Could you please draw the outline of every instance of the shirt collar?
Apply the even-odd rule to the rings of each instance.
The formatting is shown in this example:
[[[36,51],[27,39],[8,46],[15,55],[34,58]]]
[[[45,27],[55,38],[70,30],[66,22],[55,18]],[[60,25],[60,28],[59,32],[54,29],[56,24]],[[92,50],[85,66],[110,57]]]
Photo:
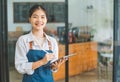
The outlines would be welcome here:
[[[32,31],[28,34],[29,36],[27,42],[29,42],[33,41],[34,43],[34,37]],[[49,37],[44,31],[44,35],[46,38],[46,40],[50,41]]]

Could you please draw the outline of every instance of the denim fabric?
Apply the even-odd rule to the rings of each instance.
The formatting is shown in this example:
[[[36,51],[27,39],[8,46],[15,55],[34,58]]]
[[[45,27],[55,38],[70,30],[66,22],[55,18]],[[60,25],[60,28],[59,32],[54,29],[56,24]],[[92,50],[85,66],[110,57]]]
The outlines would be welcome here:
[[[36,69],[35,70],[33,74],[31,75],[25,74],[24,73],[23,78],[22,82],[54,82],[52,72],[50,68],[50,64],[49,66],[50,62],[47,63],[47,64],[40,67]],[[27,57],[29,62],[33,62],[37,61],[41,59],[45,56],[46,52],[43,50],[33,50],[31,48],[27,54]],[[52,51],[51,50],[47,50],[47,52],[52,53]]]

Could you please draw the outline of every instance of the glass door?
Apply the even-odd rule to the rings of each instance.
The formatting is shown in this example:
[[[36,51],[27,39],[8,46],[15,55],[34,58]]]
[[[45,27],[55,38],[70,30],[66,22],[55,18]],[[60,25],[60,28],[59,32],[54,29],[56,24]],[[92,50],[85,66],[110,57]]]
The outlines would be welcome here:
[[[48,22],[44,30],[48,35],[56,39],[58,45],[58,49],[59,53],[58,56],[59,58],[65,55],[65,37],[64,39],[65,33],[65,1],[63,0],[46,0],[36,1],[26,0],[28,1],[20,0],[21,1],[15,0],[9,0],[7,1],[8,9],[8,41],[8,50],[9,66],[9,70],[10,82],[21,82],[22,80],[23,75],[19,73],[16,71],[14,63],[15,51],[16,42],[21,35],[24,35],[30,32],[32,28],[31,27],[30,23],[28,21],[28,11],[32,5],[37,4],[39,4],[43,6],[47,10],[48,14]],[[65,76],[65,64],[62,64],[58,71],[53,73],[53,75],[55,82],[59,82],[63,81],[64,82]]]
[[[70,58],[69,59],[69,82],[103,82],[103,81],[107,82],[112,82],[112,78],[113,58],[113,7],[114,9],[113,5],[114,1],[112,0],[70,0],[68,4],[69,8],[69,13],[68,11],[69,17],[68,15],[69,23],[71,26],[69,29],[69,54],[74,54],[76,55]]]
[[[28,1],[20,0],[21,1],[15,0],[8,0],[7,3],[7,12],[8,20],[8,50],[9,70],[9,74],[10,82],[21,82],[22,78],[22,74],[18,73],[15,68],[14,64],[15,48],[16,42],[20,36],[29,33],[31,29],[31,25],[29,23],[27,18],[28,18],[27,13],[29,9],[32,5],[37,3],[42,5],[46,8],[49,13],[48,12],[49,19],[45,29],[45,32],[49,35],[53,37],[57,40],[59,51],[59,58],[65,55],[67,51],[68,55],[75,55],[69,58],[68,65],[69,66],[66,70],[68,70],[69,82],[85,82],[89,81],[94,82],[100,82],[107,81],[112,82],[113,77],[112,79],[113,57],[113,7],[114,1],[112,0],[99,0],[101,1],[95,0],[91,0],[93,1],[87,0],[69,0],[68,3],[68,22],[69,20],[68,29],[68,44],[69,42],[68,49],[70,50],[65,51],[66,47],[66,35],[65,37],[66,31],[65,24],[66,20],[65,9],[65,0],[46,0],[36,1],[26,0]],[[58,71],[53,73],[53,75],[55,82],[64,82],[68,80],[65,80],[65,70],[65,64],[62,64]]]

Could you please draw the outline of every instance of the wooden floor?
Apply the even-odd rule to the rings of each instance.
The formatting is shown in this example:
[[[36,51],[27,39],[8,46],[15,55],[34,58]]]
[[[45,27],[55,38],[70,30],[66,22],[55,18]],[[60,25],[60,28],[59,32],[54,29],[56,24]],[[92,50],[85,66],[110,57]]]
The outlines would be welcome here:
[[[112,80],[110,80],[102,79],[98,77],[98,73],[97,70],[92,70],[92,71],[81,73],[81,74],[69,77],[69,82],[112,82]],[[10,70],[10,82],[23,82],[21,81],[22,77],[22,76],[14,70]],[[65,82],[65,79],[60,79],[62,80],[54,81],[57,82]]]
[[[100,76],[99,78],[97,73],[99,73],[95,70],[91,70],[93,71],[85,72],[83,73],[75,76],[69,77],[69,82],[112,82],[112,80],[105,79],[101,79]],[[60,80],[58,81],[54,81],[57,82],[65,82],[65,80]]]

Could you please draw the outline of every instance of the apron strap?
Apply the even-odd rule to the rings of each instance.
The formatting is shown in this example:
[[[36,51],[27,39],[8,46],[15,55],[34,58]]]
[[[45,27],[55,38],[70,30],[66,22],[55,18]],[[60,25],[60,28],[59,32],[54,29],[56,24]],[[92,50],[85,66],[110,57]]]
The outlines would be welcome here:
[[[48,43],[49,50],[52,50],[52,45],[50,41],[48,40],[47,39]],[[31,50],[32,48],[32,42],[33,44],[32,40],[30,43],[29,41],[29,46]]]
[[[29,42],[29,46],[31,50],[32,48],[32,42],[33,41]]]
[[[48,44],[49,50],[52,50],[52,45],[50,41],[48,39]]]

